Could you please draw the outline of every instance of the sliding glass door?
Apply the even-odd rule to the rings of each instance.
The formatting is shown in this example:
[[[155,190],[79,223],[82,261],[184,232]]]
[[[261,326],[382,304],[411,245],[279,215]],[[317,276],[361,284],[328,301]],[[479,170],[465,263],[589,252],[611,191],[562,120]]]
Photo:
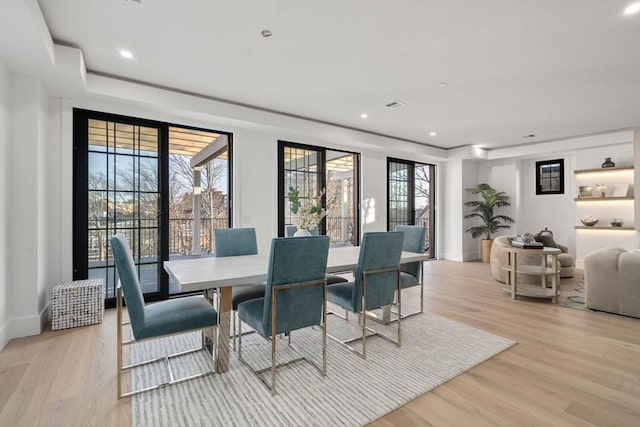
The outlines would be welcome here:
[[[162,267],[162,262],[174,257],[212,254],[213,229],[217,227],[229,227],[230,209],[229,197],[230,173],[228,160],[231,150],[231,135],[207,130],[189,128],[163,123],[90,111],[74,109],[73,279],[104,279],[106,304],[110,307],[115,301],[116,274],[108,240],[114,233],[122,233],[128,240],[146,300],[163,299],[181,290],[176,286],[172,286]]]
[[[138,271],[143,292],[151,299],[159,298],[163,293],[163,282],[158,280],[163,252],[160,237],[164,225],[162,221],[161,162],[162,155],[161,150],[162,126],[157,123],[75,110],[74,115],[74,250],[74,279],[105,279],[105,299],[114,300],[116,282],[114,264],[110,253],[108,240],[114,233],[123,233],[128,240]]]
[[[358,176],[359,154],[288,142],[280,140],[278,148],[279,167],[278,171],[279,223],[279,236],[291,235],[292,230],[295,230],[296,215],[291,209],[291,202],[287,195],[291,189],[298,190],[301,205],[305,204],[312,197],[324,193],[323,202],[327,215],[318,227],[318,233],[328,235],[333,246],[357,245],[359,241],[359,213]]]
[[[435,195],[434,191],[435,185],[435,166],[403,160],[388,158],[387,165],[387,179],[388,183],[387,202],[387,230],[394,230],[397,225],[419,225],[425,227],[425,252],[433,256],[435,255],[434,246],[435,238],[434,234],[435,224]]]

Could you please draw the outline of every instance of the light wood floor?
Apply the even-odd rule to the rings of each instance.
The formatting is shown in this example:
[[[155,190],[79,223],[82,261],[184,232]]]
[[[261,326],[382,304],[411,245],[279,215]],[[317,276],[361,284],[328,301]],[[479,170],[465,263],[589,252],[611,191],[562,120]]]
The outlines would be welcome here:
[[[376,427],[399,426],[568,425],[640,426],[640,320],[615,315],[564,308],[544,300],[512,300],[491,277],[488,264],[435,261],[425,264],[425,311],[515,340],[517,345],[373,423]],[[0,426],[131,426],[130,403],[115,399],[115,312],[109,309],[101,325],[53,332],[47,331],[40,335],[11,341],[0,353]],[[561,289],[564,294],[572,289],[578,279],[562,279]]]

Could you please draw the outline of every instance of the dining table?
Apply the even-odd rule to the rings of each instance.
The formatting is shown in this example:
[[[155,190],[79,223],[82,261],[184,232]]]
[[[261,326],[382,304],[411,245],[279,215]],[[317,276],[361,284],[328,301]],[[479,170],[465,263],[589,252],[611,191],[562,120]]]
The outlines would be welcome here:
[[[258,283],[266,280],[269,257],[268,253],[252,255],[221,257],[201,257],[195,256],[190,259],[170,260],[163,263],[164,269],[177,284],[180,292],[186,292],[207,291],[213,289],[219,289],[218,315],[219,313],[218,332],[218,337],[229,337],[232,311],[231,307],[232,287]],[[327,273],[341,273],[355,270],[358,262],[360,247],[356,246],[348,247],[333,247],[329,249],[327,264]],[[229,360],[230,344],[229,339],[217,339],[217,348],[210,350],[215,352],[216,370],[219,374],[229,371]],[[402,251],[400,264],[429,260],[428,254]]]

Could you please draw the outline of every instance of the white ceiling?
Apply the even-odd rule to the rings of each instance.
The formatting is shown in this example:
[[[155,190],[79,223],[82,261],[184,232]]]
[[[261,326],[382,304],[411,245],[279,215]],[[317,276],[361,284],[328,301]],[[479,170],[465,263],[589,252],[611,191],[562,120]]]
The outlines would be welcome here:
[[[53,41],[81,49],[88,71],[151,84],[445,148],[474,144],[492,148],[640,127],[640,13],[629,17],[622,13],[630,1],[603,0],[457,1],[241,1],[99,0],[38,0]],[[119,56],[118,49],[132,50],[136,58],[130,62]],[[396,110],[384,105],[396,99],[407,104]],[[274,32],[270,39],[260,36],[263,28]]]

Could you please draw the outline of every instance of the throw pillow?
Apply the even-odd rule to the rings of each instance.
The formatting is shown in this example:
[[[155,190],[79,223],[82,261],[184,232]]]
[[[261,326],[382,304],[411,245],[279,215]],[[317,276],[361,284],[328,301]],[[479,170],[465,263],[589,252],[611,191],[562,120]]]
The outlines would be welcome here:
[[[557,244],[553,238],[553,237],[550,236],[545,234],[542,235],[538,234],[535,236],[535,240],[542,243],[546,247],[558,248]]]

